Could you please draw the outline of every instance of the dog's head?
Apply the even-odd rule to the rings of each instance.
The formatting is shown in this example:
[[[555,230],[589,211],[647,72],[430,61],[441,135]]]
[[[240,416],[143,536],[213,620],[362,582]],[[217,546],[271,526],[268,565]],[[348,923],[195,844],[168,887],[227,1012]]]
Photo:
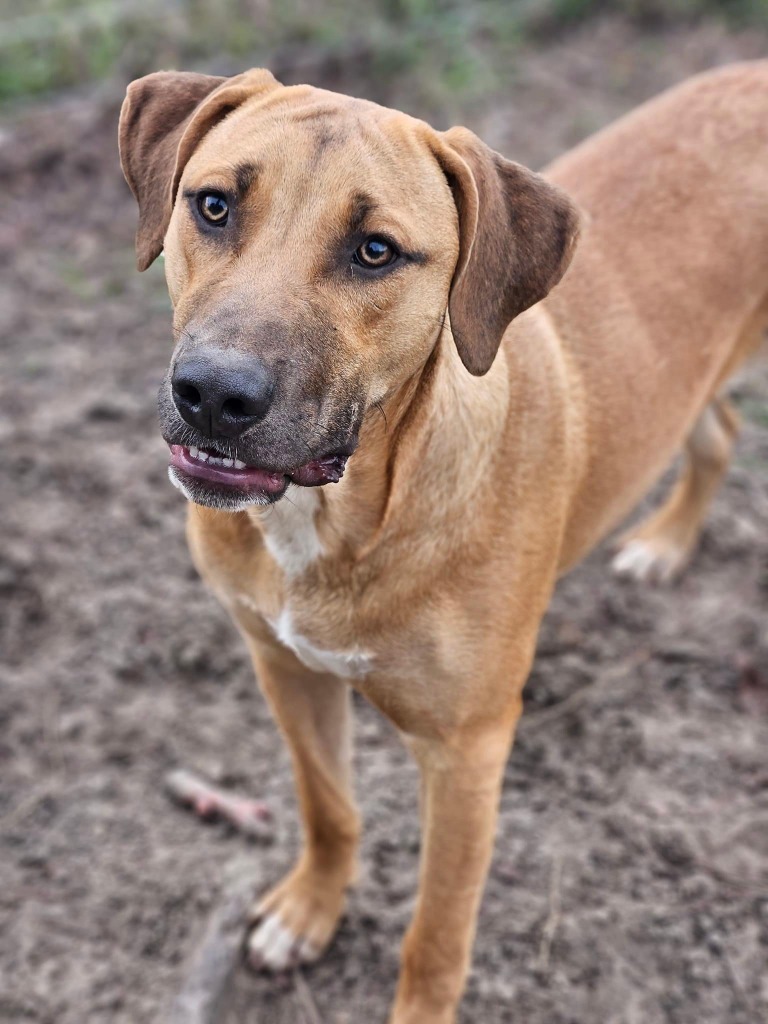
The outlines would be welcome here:
[[[171,447],[171,477],[195,502],[234,510],[281,497],[290,482],[308,486],[339,480],[367,412],[425,365],[449,316],[452,334],[467,371],[478,376],[490,369],[504,331],[515,316],[544,297],[566,270],[577,232],[578,215],[566,195],[540,177],[491,151],[465,128],[439,133],[421,121],[374,104],[306,86],[283,87],[265,70],[253,70],[229,79],[185,73],[156,73],[130,85],[120,120],[120,153],[125,176],[138,202],[137,261],[142,271],[163,251],[178,340],[159,401],[164,436]]]

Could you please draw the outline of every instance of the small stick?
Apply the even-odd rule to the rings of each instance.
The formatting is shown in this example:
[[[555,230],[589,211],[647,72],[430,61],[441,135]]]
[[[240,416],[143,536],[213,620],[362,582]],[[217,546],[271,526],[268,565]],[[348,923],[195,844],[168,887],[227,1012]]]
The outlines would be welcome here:
[[[553,858],[550,883],[549,904],[549,912],[542,933],[536,968],[541,971],[546,971],[549,965],[551,948],[561,917],[561,901],[560,897],[562,870],[562,855],[558,853]]]
[[[29,813],[36,808],[38,804],[53,795],[54,791],[49,784],[41,784],[15,806],[0,816],[0,822],[3,826],[4,831],[9,831],[22,819]]]
[[[241,881],[226,893],[222,902],[211,916],[202,940],[189,961],[182,988],[174,1000],[164,1024],[220,1024],[222,1005],[229,981],[239,962],[249,909],[253,896],[253,885]]]
[[[518,733],[527,734],[566,715],[579,705],[605,690],[610,688],[631,674],[641,665],[650,659],[647,651],[642,650],[636,652],[617,665],[613,665],[599,673],[592,682],[581,687],[559,702],[544,708],[523,715],[518,726]]]
[[[726,969],[731,987],[735,996],[747,1013],[750,1019],[757,1024],[764,1024],[766,1018],[757,1008],[753,1006],[750,998],[735,969],[733,961],[727,947],[723,946],[722,949],[723,959]]]
[[[209,783],[188,770],[180,769],[170,772],[165,779],[165,786],[168,793],[177,803],[190,808],[203,819],[222,818],[239,831],[254,838],[263,838],[272,831],[268,826],[272,819],[272,813],[268,806],[262,802],[231,793]]]
[[[294,973],[296,991],[300,1006],[306,1019],[306,1024],[323,1024],[322,1020],[310,989],[300,969],[297,969]]]

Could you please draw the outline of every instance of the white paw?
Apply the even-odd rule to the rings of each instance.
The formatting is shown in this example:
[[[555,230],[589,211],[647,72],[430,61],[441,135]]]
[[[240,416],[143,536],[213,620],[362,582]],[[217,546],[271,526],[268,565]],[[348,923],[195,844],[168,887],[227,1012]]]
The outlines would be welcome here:
[[[687,553],[672,545],[660,546],[648,540],[635,539],[628,542],[613,559],[612,568],[618,575],[631,577],[644,582],[666,583],[671,581],[683,568],[687,559]]]
[[[276,912],[264,916],[255,926],[251,932],[247,944],[247,956],[249,964],[255,969],[278,973],[294,967],[301,963],[311,963],[319,957],[321,951],[308,938],[297,935],[284,924]]]

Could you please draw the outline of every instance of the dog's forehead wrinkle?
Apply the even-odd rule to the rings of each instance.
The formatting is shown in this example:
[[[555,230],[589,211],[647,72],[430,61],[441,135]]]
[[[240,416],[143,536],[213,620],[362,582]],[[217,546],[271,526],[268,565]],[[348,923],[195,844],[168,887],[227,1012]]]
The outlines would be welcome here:
[[[352,234],[361,230],[368,219],[375,211],[378,205],[371,195],[361,191],[357,191],[352,196],[349,203],[349,210],[346,228],[348,233]]]
[[[381,169],[382,161],[399,165],[403,156],[425,151],[422,138],[425,125],[416,119],[367,101],[302,86],[278,90],[256,103],[245,103],[223,123],[213,128],[201,147],[211,154],[225,142],[243,152],[245,159],[252,160],[255,154],[266,153],[271,158],[287,157],[293,169],[302,158],[309,167],[316,164],[326,151],[336,165],[342,147],[349,151],[345,163],[353,162],[358,173],[366,163],[371,170]]]
[[[233,173],[236,184],[237,192],[240,198],[244,197],[256,179],[260,171],[258,164],[249,160],[244,160],[234,166]]]
[[[311,134],[314,147],[313,160],[315,164],[320,161],[325,154],[337,149],[347,141],[349,134],[345,127],[332,124],[332,119],[323,119],[320,123],[312,123],[307,127]]]

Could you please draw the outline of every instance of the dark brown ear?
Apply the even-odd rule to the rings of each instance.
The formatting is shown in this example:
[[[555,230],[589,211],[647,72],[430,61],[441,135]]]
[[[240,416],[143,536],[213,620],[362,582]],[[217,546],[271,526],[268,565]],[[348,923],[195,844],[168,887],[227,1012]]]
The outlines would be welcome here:
[[[449,313],[454,338],[462,361],[471,374],[479,376],[489,371],[507,326],[519,314],[546,296],[562,277],[569,264],[578,234],[580,214],[564,192],[527,168],[501,157],[465,128],[454,128],[440,136],[436,154],[452,189],[458,212],[460,250],[449,297]]]
[[[254,69],[243,74],[230,78],[180,72],[160,72],[148,75],[130,84],[121,111],[119,129],[119,150],[124,175],[139,205],[139,222],[136,238],[137,265],[139,270],[146,270],[161,252],[180,178],[187,161],[205,133],[248,98],[280,85],[265,69]]]

